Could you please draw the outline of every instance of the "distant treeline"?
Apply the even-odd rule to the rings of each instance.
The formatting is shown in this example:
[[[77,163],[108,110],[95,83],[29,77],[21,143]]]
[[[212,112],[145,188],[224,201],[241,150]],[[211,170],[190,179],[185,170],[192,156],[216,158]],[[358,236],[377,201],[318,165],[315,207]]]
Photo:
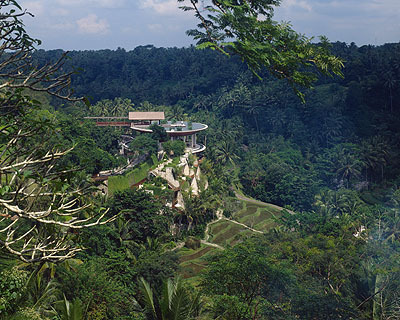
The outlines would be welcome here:
[[[78,95],[88,95],[93,103],[103,99],[113,99],[117,97],[128,98],[135,102],[149,101],[156,104],[174,104],[183,99],[201,94],[205,95],[215,93],[219,87],[233,86],[243,74],[251,74],[246,65],[238,59],[230,58],[210,50],[198,50],[193,47],[185,48],[157,48],[153,46],[140,46],[131,51],[127,51],[123,49],[90,51],[73,51],[69,53],[70,60],[66,63],[66,68],[74,68],[78,72],[73,78],[73,86]],[[334,82],[350,87],[356,98],[359,92],[363,90],[364,102],[372,107],[385,96],[386,107],[395,108],[398,103],[398,93],[393,89],[399,84],[400,74],[400,60],[399,56],[400,44],[387,44],[380,46],[366,46],[358,47],[353,43],[349,45],[345,43],[337,42],[332,44],[334,53],[345,59],[344,79],[332,79],[322,78],[319,83]],[[54,50],[50,51],[38,50],[34,56],[41,64],[47,61],[54,60],[62,55],[63,50]],[[264,80],[269,76],[264,74]]]
[[[315,195],[322,186],[336,189],[342,187],[352,188],[368,184],[398,184],[400,167],[398,157],[400,130],[400,44],[388,44],[381,46],[358,46],[339,42],[331,44],[333,52],[345,61],[344,78],[333,78],[321,77],[312,90],[305,90],[306,104],[302,103],[287,83],[273,79],[266,74],[262,74],[262,80],[256,78],[240,59],[227,57],[211,50],[198,50],[194,48],[156,48],[152,46],[141,46],[131,51],[117,50],[86,51],[70,52],[66,68],[74,68],[79,71],[73,78],[73,85],[77,94],[89,96],[94,106],[91,113],[97,110],[111,114],[120,115],[133,104],[136,108],[166,111],[171,118],[180,119],[189,116],[194,120],[207,123],[209,127],[207,140],[209,145],[207,156],[211,159],[224,161],[238,157],[235,161],[241,168],[240,180],[247,193],[260,199],[282,205],[292,205],[296,208],[310,208]],[[34,55],[41,65],[45,61],[54,60],[63,55],[62,51],[39,51]],[[64,109],[64,113],[84,112],[78,108]]]
[[[187,48],[156,48],[152,46],[140,46],[131,51],[127,51],[123,49],[91,51],[73,51],[68,54],[69,58],[65,68],[74,69],[78,72],[73,77],[73,86],[77,94],[88,96],[93,104],[102,99],[113,99],[117,97],[128,98],[135,102],[141,102],[145,100],[158,104],[173,104],[192,95],[213,93],[219,87],[234,84],[238,76],[247,70],[246,66],[237,59],[231,59],[225,56],[209,50],[198,50],[193,47]],[[48,51],[40,50],[35,53],[35,57],[41,65],[48,61],[54,61],[63,54],[63,50],[56,50]]]

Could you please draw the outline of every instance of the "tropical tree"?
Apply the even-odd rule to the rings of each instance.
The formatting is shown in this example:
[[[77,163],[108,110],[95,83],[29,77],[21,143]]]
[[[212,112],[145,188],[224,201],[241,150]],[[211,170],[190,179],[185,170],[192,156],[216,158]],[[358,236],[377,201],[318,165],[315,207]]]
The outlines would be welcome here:
[[[156,124],[153,124],[148,128],[153,131],[152,132],[151,137],[155,140],[159,142],[162,142],[167,141],[168,137],[168,136],[164,128],[163,127]]]
[[[272,20],[275,8],[280,4],[281,0],[232,1],[216,0],[210,1],[188,0],[177,0],[184,4],[181,9],[194,12],[195,17],[199,19],[198,29],[189,30],[187,34],[197,40],[198,48],[211,48],[227,55],[237,54],[245,61],[257,76],[264,69],[279,79],[286,79],[302,99],[303,95],[296,86],[310,87],[320,73],[331,76],[335,74],[342,75],[341,70],[343,63],[340,59],[330,54],[328,40],[324,37],[320,37],[320,45],[311,44],[312,39],[306,37],[294,31],[288,23],[278,23]]]
[[[339,158],[339,167],[336,172],[339,178],[343,180],[346,180],[346,184],[348,188],[349,186],[349,182],[351,178],[356,178],[360,176],[361,172],[361,168],[362,164],[360,160],[356,158],[355,154],[345,153]]]
[[[26,283],[28,276],[27,272],[16,267],[7,269],[0,271],[0,318],[3,318],[12,314],[18,309],[21,303],[23,297],[26,290]]]
[[[231,165],[235,165],[235,161],[239,159],[239,156],[236,154],[235,145],[232,141],[226,140],[222,140],[215,148],[215,155],[217,162],[221,163],[222,164],[226,164],[230,163]]]
[[[384,86],[389,90],[390,104],[390,110],[392,114],[393,112],[393,90],[396,87],[398,80],[395,79],[392,72],[391,71],[384,73]]]
[[[130,111],[134,111],[134,105],[130,99],[116,98],[114,100],[104,99],[97,102],[97,103],[90,107],[88,114],[90,116],[119,117],[127,117],[129,112]]]
[[[30,304],[32,309],[36,311],[44,317],[49,316],[54,316],[55,314],[53,306],[55,302],[59,299],[60,293],[60,289],[55,279],[54,278],[46,279],[44,272],[49,263],[45,262],[41,268],[36,270],[32,272],[27,282],[26,301]],[[53,271],[55,268],[53,265]]]
[[[377,135],[361,142],[360,149],[361,156],[365,169],[366,181],[368,177],[368,169],[371,173],[371,180],[374,173],[376,173],[380,171],[382,180],[383,178],[384,169],[389,159],[389,145],[385,138],[379,135]]]
[[[262,113],[262,109],[260,105],[252,104],[250,104],[250,105],[246,107],[246,113],[253,117],[256,128],[258,134],[260,134],[260,132],[258,120],[259,115]]]
[[[171,119],[179,120],[180,121],[185,120],[185,119],[187,116],[188,115],[184,113],[184,111],[183,107],[177,104],[174,104],[170,109],[168,113],[168,115],[170,118]]]
[[[369,170],[372,174],[376,169],[379,161],[375,150],[369,142],[365,140],[361,142],[360,147],[360,153],[363,164],[363,166],[365,170],[365,181],[368,182],[368,176]]]
[[[28,14],[15,0],[1,0],[0,5],[0,177],[0,245],[25,262],[48,261],[60,261],[71,257],[81,249],[73,239],[80,229],[104,223],[106,211],[100,207],[94,206],[88,198],[93,189],[89,183],[66,168],[59,166],[59,160],[72,150],[63,150],[48,143],[54,132],[51,121],[35,115],[41,104],[25,94],[33,91],[42,92],[68,101],[83,100],[73,98],[70,86],[72,73],[61,73],[64,62],[64,54],[58,61],[39,67],[34,67],[31,55],[39,41],[30,37],[23,27],[22,17]]]
[[[400,254],[398,243],[400,236],[400,223],[399,214],[397,209],[392,210],[379,206],[375,206],[373,212],[376,223],[370,227],[368,231],[369,237],[367,249],[364,254],[363,266],[369,290],[360,304],[363,308],[369,308],[371,315],[371,319],[384,319],[386,320],[398,318],[400,314],[399,303],[399,287],[400,275],[398,267],[398,261]]]
[[[152,135],[148,134],[141,134],[137,136],[129,143],[129,149],[137,155],[144,155],[148,156],[149,155],[156,154],[158,150],[158,142]]]
[[[194,294],[184,287],[183,281],[181,278],[171,279],[164,281],[160,292],[155,293],[147,281],[142,278],[140,279],[141,297],[139,300],[144,310],[148,320],[189,320],[198,319],[201,309],[201,297],[199,293],[194,293]]]
[[[100,101],[99,101],[94,105],[91,108],[91,114],[89,115],[96,116],[101,116],[106,117],[111,116],[111,112],[110,112],[112,108],[112,101],[107,99],[105,99]]]
[[[145,101],[141,103],[140,104],[138,109],[141,111],[155,111],[156,107],[155,105],[147,101]]]
[[[85,319],[85,315],[87,310],[85,310],[85,307],[81,300],[77,299],[77,298],[72,301],[72,302],[67,300],[67,299],[64,294],[62,301],[58,302],[58,307],[57,307],[59,311],[58,314],[61,320],[81,320]]]
[[[170,220],[170,213],[168,208],[163,206],[162,204],[147,193],[140,190],[126,190],[122,192],[117,192],[109,202],[110,211],[115,215],[121,213],[121,218],[116,221],[117,228],[120,232],[121,241],[132,241],[144,243],[148,237],[153,238],[163,237],[167,233]]]

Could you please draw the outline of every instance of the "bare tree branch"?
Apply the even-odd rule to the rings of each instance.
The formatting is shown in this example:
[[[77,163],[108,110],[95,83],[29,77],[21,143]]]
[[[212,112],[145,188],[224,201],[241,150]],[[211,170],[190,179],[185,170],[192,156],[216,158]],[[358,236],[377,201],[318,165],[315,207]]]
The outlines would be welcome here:
[[[0,245],[25,262],[29,263],[41,261],[57,262],[70,258],[83,249],[75,240],[79,230],[110,222],[117,217],[109,217],[107,210],[93,203],[93,195],[98,190],[84,178],[78,178],[73,170],[61,167],[59,161],[73,149],[62,150],[51,145],[50,141],[53,130],[51,123],[35,118],[35,112],[40,106],[24,93],[24,89],[41,92],[69,101],[79,101],[83,98],[75,98],[71,89],[71,72],[62,72],[67,52],[55,62],[36,67],[32,60],[32,54],[40,41],[32,38],[26,33],[21,18],[30,13],[23,10],[15,0],[0,0]]]

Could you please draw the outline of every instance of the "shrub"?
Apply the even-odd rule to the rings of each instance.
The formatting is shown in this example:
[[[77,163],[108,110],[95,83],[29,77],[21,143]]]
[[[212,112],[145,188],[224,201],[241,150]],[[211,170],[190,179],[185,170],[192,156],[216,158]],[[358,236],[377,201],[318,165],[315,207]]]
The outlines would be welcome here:
[[[23,295],[25,290],[25,286],[27,279],[27,273],[15,267],[9,270],[5,270],[0,273],[0,317],[16,310],[18,303]]]
[[[151,135],[151,136],[154,140],[162,142],[166,141],[168,137],[166,132],[164,128],[156,124],[154,124],[149,127],[149,129],[151,129],[153,131]]]
[[[200,248],[201,244],[201,240],[193,237],[188,237],[186,241],[185,242],[185,247],[189,248],[194,250]]]
[[[132,140],[129,145],[130,149],[134,152],[136,151],[140,154],[152,154],[157,153],[158,149],[158,142],[151,135],[147,134],[141,134]]]
[[[45,320],[45,319],[41,317],[41,316],[38,312],[31,308],[24,308],[16,313],[8,319],[11,320]]]
[[[165,151],[167,154],[171,154],[171,153],[175,156],[179,156],[184,154],[185,148],[185,144],[183,141],[179,140],[175,140],[173,141],[168,141],[163,144],[163,147]]]

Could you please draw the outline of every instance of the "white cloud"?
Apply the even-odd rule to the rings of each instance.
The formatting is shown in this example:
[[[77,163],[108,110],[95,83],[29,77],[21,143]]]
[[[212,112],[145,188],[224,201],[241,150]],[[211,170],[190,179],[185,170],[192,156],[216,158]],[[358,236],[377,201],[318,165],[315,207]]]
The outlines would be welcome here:
[[[397,42],[400,37],[400,33],[396,27],[399,26],[400,16],[400,11],[399,0],[284,0],[281,7],[277,9],[275,18],[278,20],[291,21],[295,30],[301,33],[305,33],[309,36],[319,34],[327,35],[330,40],[335,41],[355,42],[359,45],[366,44],[381,44],[387,42]],[[312,10],[304,10],[308,8]]]
[[[281,8],[289,8],[294,7],[301,8],[307,11],[312,11],[312,6],[308,1],[304,0],[285,0],[282,4]]]
[[[93,0],[91,1],[98,5],[105,8],[117,8],[121,7],[125,4],[125,0]]]
[[[70,13],[70,11],[66,9],[62,8],[56,8],[52,10],[51,14],[54,16],[62,16],[64,17],[69,15]]]
[[[156,32],[158,32],[164,30],[162,25],[160,24],[148,24],[147,26],[149,30]]]
[[[64,31],[72,30],[76,27],[75,26],[72,22],[65,22],[63,23],[59,23],[53,24],[52,23],[51,28],[55,30]]]
[[[372,0],[374,1],[367,2],[366,5],[367,10],[371,11],[372,12],[378,12],[381,14],[400,14],[400,10],[399,1],[397,0],[382,0],[376,1],[378,0]]]
[[[21,7],[25,9],[31,13],[36,16],[39,16],[43,14],[44,12],[44,6],[42,2],[40,1],[26,1],[21,4]]]
[[[24,21],[29,31],[46,44],[48,48],[60,47],[67,48],[96,48],[121,46],[130,48],[134,45],[152,43],[158,46],[188,45],[192,42],[191,38],[184,35],[184,31],[194,27],[198,22],[191,12],[184,12],[178,8],[181,4],[174,0],[20,0],[22,6],[34,14],[38,18],[25,17]],[[290,21],[294,29],[309,36],[323,34],[333,41],[339,40],[349,42],[353,41],[360,45],[368,43],[375,44],[381,44],[385,42],[398,42],[400,38],[400,0],[282,0],[282,5],[275,10],[275,21]],[[105,35],[100,37],[75,37],[74,30],[81,33]],[[118,29],[121,32],[110,32]],[[210,0],[204,0],[205,5]],[[117,10],[113,8],[124,8]]]
[[[106,19],[100,19],[94,14],[89,14],[88,16],[80,19],[76,21],[77,24],[80,32],[82,33],[89,34],[105,34],[109,32],[109,25]]]
[[[56,1],[59,5],[71,7],[94,7],[113,8],[118,8],[124,5],[126,0],[56,0]]]
[[[83,6],[83,5],[88,2],[84,0],[56,0],[57,4],[58,4],[62,6],[74,7],[75,6]]]
[[[142,7],[145,8],[152,9],[157,13],[161,15],[174,15],[179,14],[182,12],[179,8],[179,6],[176,0],[141,0],[142,2]]]

